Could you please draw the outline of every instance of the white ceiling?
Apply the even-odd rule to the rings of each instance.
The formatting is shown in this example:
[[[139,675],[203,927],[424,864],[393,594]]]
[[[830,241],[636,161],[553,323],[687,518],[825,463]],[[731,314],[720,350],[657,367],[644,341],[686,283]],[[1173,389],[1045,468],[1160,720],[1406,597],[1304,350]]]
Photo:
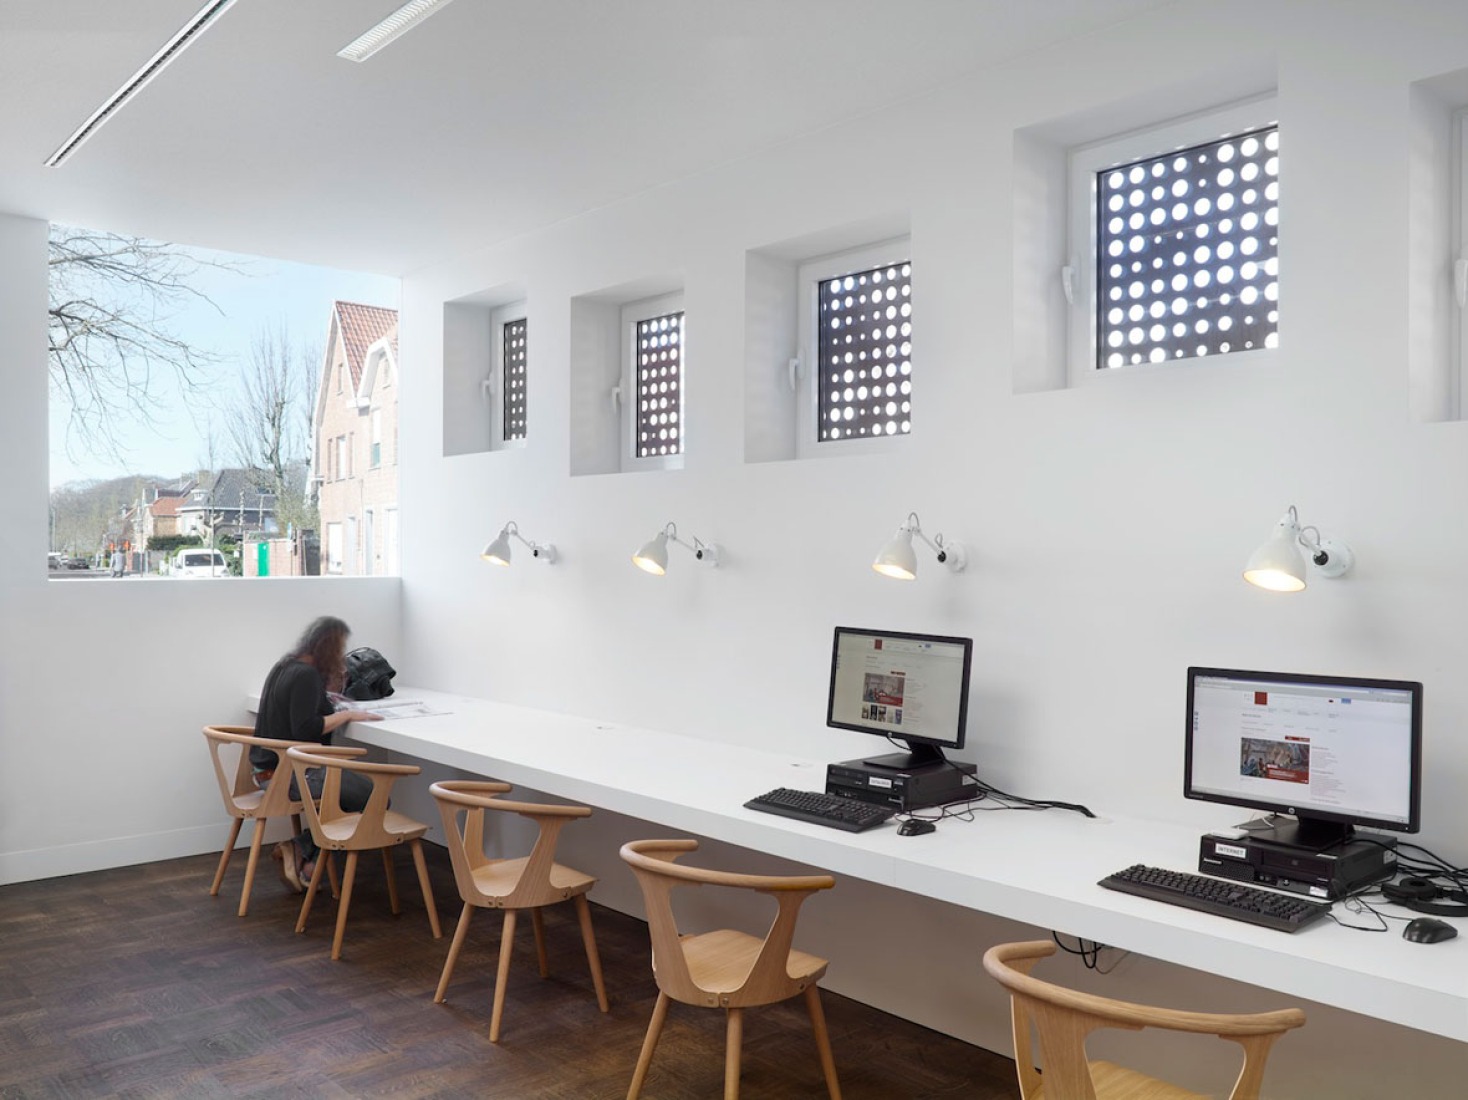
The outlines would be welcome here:
[[[42,166],[54,149],[201,6],[200,0],[4,0],[0,5],[0,211],[232,250],[394,274],[570,216],[952,81],[976,69],[1164,4],[1157,0],[457,0],[363,64],[340,60],[336,51],[398,6],[402,0],[240,0],[58,169]]]

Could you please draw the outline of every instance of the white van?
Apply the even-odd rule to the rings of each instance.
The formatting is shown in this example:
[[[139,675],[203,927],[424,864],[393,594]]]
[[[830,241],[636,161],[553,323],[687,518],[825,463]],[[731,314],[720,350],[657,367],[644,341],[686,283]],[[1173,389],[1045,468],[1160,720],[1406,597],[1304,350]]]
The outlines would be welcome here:
[[[189,578],[229,576],[229,571],[223,553],[216,549],[198,548],[181,548],[176,552],[170,572],[172,576]]]

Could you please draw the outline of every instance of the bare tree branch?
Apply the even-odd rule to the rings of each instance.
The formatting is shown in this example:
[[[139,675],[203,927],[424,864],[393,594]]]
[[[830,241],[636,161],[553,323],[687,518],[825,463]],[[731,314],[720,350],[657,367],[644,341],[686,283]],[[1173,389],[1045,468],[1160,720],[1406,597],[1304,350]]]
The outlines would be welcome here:
[[[209,385],[208,369],[218,358],[172,333],[170,323],[192,301],[219,307],[192,281],[206,267],[243,272],[243,266],[203,257],[170,244],[53,224],[50,239],[49,361],[53,393],[69,407],[67,453],[78,447],[120,458],[119,435],[128,422],[153,423],[164,406],[163,384],[170,380],[187,393],[203,393]]]

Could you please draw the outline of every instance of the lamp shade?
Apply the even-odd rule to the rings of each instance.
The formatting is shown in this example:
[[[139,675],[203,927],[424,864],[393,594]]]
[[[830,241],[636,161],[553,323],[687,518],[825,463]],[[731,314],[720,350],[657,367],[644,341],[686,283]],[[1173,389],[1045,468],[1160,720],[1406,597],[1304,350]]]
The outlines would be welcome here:
[[[908,580],[915,580],[917,564],[912,542],[912,531],[905,525],[883,546],[873,562],[872,567],[878,573],[895,579]]]
[[[506,528],[501,531],[498,536],[487,545],[481,555],[483,560],[501,566],[509,566],[511,561],[511,549]]]
[[[1304,558],[1299,549],[1300,529],[1292,514],[1287,514],[1276,526],[1269,539],[1252,554],[1243,572],[1244,580],[1259,587],[1275,592],[1298,592],[1306,587]]]
[[[668,561],[667,547],[668,537],[666,531],[662,531],[646,543],[633,555],[632,560],[637,566],[646,572],[658,576],[665,575]]]

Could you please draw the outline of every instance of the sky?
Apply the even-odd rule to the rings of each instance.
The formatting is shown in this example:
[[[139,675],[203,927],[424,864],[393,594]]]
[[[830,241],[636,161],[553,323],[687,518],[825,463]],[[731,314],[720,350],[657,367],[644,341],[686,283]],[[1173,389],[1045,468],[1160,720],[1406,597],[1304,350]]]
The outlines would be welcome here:
[[[237,370],[249,361],[251,345],[265,327],[285,333],[292,347],[308,347],[318,354],[324,354],[333,300],[344,300],[395,309],[399,307],[400,282],[397,278],[331,269],[199,249],[183,249],[198,256],[229,261],[245,269],[241,274],[204,266],[193,283],[215,304],[200,300],[186,304],[167,322],[174,335],[218,356],[216,390],[228,394]],[[190,412],[205,412],[196,398],[191,407],[171,382],[158,390],[167,402],[157,422],[132,424],[118,433],[124,453],[121,458],[89,453],[67,435],[67,407],[52,390],[50,409],[50,487],[78,480],[104,480],[131,474],[174,477],[209,465],[209,447]],[[215,466],[233,465],[226,432],[216,426]]]

